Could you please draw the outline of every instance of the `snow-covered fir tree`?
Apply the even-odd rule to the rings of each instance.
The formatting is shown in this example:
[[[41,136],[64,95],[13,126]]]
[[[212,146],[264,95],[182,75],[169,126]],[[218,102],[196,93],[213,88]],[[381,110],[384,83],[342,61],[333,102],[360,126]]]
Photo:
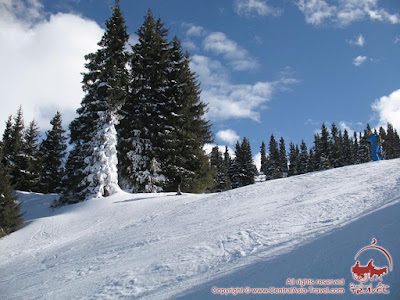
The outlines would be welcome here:
[[[189,68],[190,59],[188,53],[183,53],[179,39],[175,37],[171,43],[167,39],[168,32],[160,19],[155,20],[150,10],[138,32],[139,42],[132,47],[131,71],[132,69],[131,91],[122,110],[123,119],[119,127],[120,142],[119,147],[119,157],[122,167],[119,172],[123,188],[131,191],[152,192],[163,190],[169,191],[176,190],[179,184],[183,191],[200,192],[210,187],[213,183],[208,160],[203,149],[204,144],[211,141],[210,124],[203,118],[207,107],[200,99],[200,88],[195,75]],[[161,171],[156,173],[152,172],[150,165],[151,160],[160,165]],[[149,180],[153,182],[150,190],[148,184]]]
[[[39,188],[41,193],[53,193],[58,192],[64,173],[64,166],[67,146],[66,142],[67,138],[65,135],[65,131],[62,126],[62,120],[60,112],[57,112],[56,114],[50,122],[52,126],[51,130],[47,131],[45,139],[41,143],[39,150],[41,156],[41,160],[42,168],[41,166],[40,186]]]
[[[63,195],[61,202],[71,203],[83,200],[91,196],[99,197],[111,195],[119,190],[117,168],[117,132],[115,128],[119,121],[118,113],[126,98],[127,90],[128,73],[126,67],[128,56],[125,47],[128,40],[125,23],[117,0],[111,18],[106,21],[106,31],[98,44],[100,48],[94,53],[89,54],[85,57],[88,62],[85,66],[88,70],[83,76],[83,89],[86,94],[81,103],[81,107],[77,110],[78,116],[70,125],[70,142],[74,145],[67,161],[66,174],[64,178]]]
[[[120,165],[119,174],[121,187],[126,190],[134,192],[152,192],[161,191],[166,179],[162,170],[158,171],[152,165],[162,166],[156,155],[156,148],[162,146],[162,139],[165,135],[165,105],[168,99],[166,94],[168,87],[169,53],[169,43],[166,37],[168,32],[163,26],[161,20],[156,21],[150,9],[137,33],[139,42],[132,47],[132,57],[130,61],[131,77],[130,92],[121,110],[122,120],[118,127],[119,141],[118,149]]]

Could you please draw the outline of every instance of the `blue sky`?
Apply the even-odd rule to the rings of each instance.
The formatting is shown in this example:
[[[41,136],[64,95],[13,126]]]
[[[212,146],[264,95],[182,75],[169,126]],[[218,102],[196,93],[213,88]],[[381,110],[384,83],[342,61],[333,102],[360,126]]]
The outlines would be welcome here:
[[[302,138],[311,146],[314,134],[324,122],[357,131],[363,130],[368,122],[375,127],[390,121],[400,131],[400,1],[394,0],[282,0],[234,0],[175,1],[157,0],[136,1],[122,0],[120,4],[131,36],[131,43],[135,43],[135,34],[149,8],[170,28],[170,38],[176,35],[182,40],[184,48],[190,52],[192,59],[192,70],[198,73],[202,88],[202,101],[209,103],[208,117],[212,121],[216,144],[233,146],[237,138],[248,137],[256,154],[263,140],[268,142],[271,134],[299,144]],[[0,100],[3,108],[0,114],[1,130],[8,115],[14,114],[19,104],[23,105],[26,123],[34,117],[43,130],[50,126],[48,122],[58,108],[62,112],[66,123],[71,120],[82,98],[81,83],[84,61],[82,55],[94,51],[103,31],[105,20],[110,17],[112,0],[12,0],[0,0],[0,45],[0,63],[3,67],[0,76]]]

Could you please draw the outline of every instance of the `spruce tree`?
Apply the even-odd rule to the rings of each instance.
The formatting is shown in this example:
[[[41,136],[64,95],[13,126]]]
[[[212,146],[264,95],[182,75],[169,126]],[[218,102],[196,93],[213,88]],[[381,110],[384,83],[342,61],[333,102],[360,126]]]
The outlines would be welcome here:
[[[224,158],[225,172],[225,173],[227,184],[228,189],[231,189],[232,187],[230,179],[230,170],[232,162],[231,155],[230,157],[229,151],[227,146],[225,146]]]
[[[309,159],[307,147],[303,139],[302,142],[300,146],[300,153],[298,163],[298,174],[303,174],[308,172],[308,167]]]
[[[163,26],[161,20],[156,21],[150,9],[137,33],[139,42],[132,47],[132,57],[130,61],[131,76],[130,91],[121,112],[123,118],[118,129],[120,141],[119,146],[119,159],[120,163],[119,176],[122,188],[129,191],[138,192],[154,192],[161,191],[166,180],[165,174],[150,166],[155,165],[161,166],[161,161],[157,156],[161,151],[167,128],[165,123],[167,96],[169,85],[168,79],[169,65],[169,43],[166,37],[168,32]]]
[[[314,151],[315,150],[311,149],[309,151],[307,167],[307,173],[312,172],[316,171],[315,170],[315,168],[314,170],[316,164],[315,160],[315,156]]]
[[[24,124],[22,107],[19,107],[17,114],[14,118],[13,126],[11,132],[11,146],[10,153],[7,165],[11,176],[10,180],[12,185],[17,189],[21,188],[20,184],[24,175],[27,172],[26,167],[27,169],[26,162],[24,152],[24,130],[25,126]]]
[[[33,120],[25,132],[24,137],[23,164],[25,171],[22,175],[18,184],[18,188],[22,190],[29,191],[38,191],[40,171],[40,160],[38,151],[39,149],[39,128],[36,122]]]
[[[371,146],[369,142],[367,141],[366,140],[366,135],[367,137],[369,131],[367,130],[364,131],[364,135],[363,137],[360,131],[359,136],[359,143],[358,147],[356,163],[364,163],[368,162],[372,160],[371,153]]]
[[[280,164],[282,172],[282,177],[287,177],[288,175],[288,163],[286,150],[285,146],[285,142],[283,138],[284,137],[281,137],[279,145]]]
[[[334,122],[331,127],[331,136],[329,142],[329,155],[330,165],[334,168],[343,166],[343,148],[341,132],[340,133],[337,127]]]
[[[128,74],[126,67],[128,55],[124,47],[128,40],[125,23],[117,0],[111,18],[106,21],[106,30],[101,40],[98,44],[99,48],[96,52],[85,56],[87,72],[83,74],[83,88],[85,95],[81,103],[81,107],[77,110],[78,116],[70,125],[70,141],[74,147],[67,160],[66,175],[64,179],[63,202],[72,203],[83,200],[91,196],[99,197],[111,195],[119,190],[117,171],[117,133],[115,127],[118,123],[119,117],[118,113],[126,98]]]
[[[170,191],[176,190],[178,184],[183,191],[194,192],[201,192],[212,186],[213,180],[210,172],[208,159],[203,149],[204,144],[212,141],[209,122],[204,119],[207,105],[200,100],[200,87],[195,74],[190,69],[190,58],[188,53],[183,53],[180,41],[176,36],[171,43],[167,39],[168,31],[160,19],[155,20],[150,10],[138,31],[139,43],[132,47],[132,53],[131,68],[132,72],[131,91],[125,104],[122,109],[123,119],[119,128],[120,141],[119,152],[122,167],[119,173],[124,189],[142,192]],[[161,172],[154,173],[149,167],[149,161],[155,161],[161,168]],[[154,184],[147,184],[150,180]]]
[[[234,189],[242,186],[241,175],[241,167],[242,155],[241,146],[239,141],[237,141],[235,147],[235,157],[232,161],[230,165],[229,172],[229,176],[231,184],[232,189]]]
[[[9,177],[7,173],[3,164],[0,164],[0,238],[18,229],[18,228],[23,222],[23,214],[20,213],[21,203],[17,203],[17,198],[10,183]]]
[[[282,168],[282,159],[280,153],[278,149],[278,145],[275,139],[273,133],[270,138],[269,147],[269,157],[265,175],[267,180],[281,178],[283,177]]]
[[[289,163],[290,161],[289,168],[289,176],[294,176],[299,174],[299,158],[297,155],[296,148],[294,144],[295,143],[290,142],[289,147]]]
[[[399,136],[397,132],[393,127],[392,123],[387,123],[387,127],[386,134],[382,134],[381,133],[381,137],[383,140],[383,148],[385,156],[386,159],[390,159],[397,158],[400,156],[400,141]],[[382,130],[380,131],[383,133]]]
[[[257,173],[257,170],[253,162],[250,144],[246,137],[244,137],[242,142],[240,145],[239,140],[236,144],[235,155],[236,156],[231,165],[230,174],[230,179],[232,188],[236,188],[252,184],[255,182],[255,177]]]
[[[352,139],[350,139],[348,132],[345,128],[344,130],[343,137],[343,165],[350,165],[354,164],[354,160],[353,143]]]
[[[320,157],[319,165],[319,169],[322,170],[330,169],[332,166],[330,162],[331,152],[329,140],[329,132],[327,128],[324,123],[323,123],[321,127],[321,135],[319,141],[319,159]]]
[[[360,162],[358,158],[359,147],[359,143],[358,139],[357,132],[354,132],[353,135],[353,143],[352,147],[353,159],[353,164],[359,164]]]
[[[309,166],[309,169],[313,169],[311,170],[316,171],[320,170],[321,151],[320,148],[320,136],[319,134],[315,134],[314,137],[314,145],[312,150],[314,155],[313,156],[312,165]]]
[[[243,157],[243,164],[244,176],[243,181],[244,185],[254,184],[255,180],[255,177],[258,173],[256,166],[254,165],[251,148],[250,144],[247,138],[245,136],[243,139],[241,148]]]
[[[61,182],[64,174],[64,166],[67,146],[66,143],[67,139],[65,135],[65,131],[62,126],[62,120],[60,112],[57,112],[56,114],[50,122],[52,126],[51,130],[47,131],[46,137],[42,142],[40,146],[39,152],[41,156],[41,161],[42,165],[40,177],[40,191],[43,193],[55,193],[59,191]]]
[[[214,180],[214,185],[211,191],[215,192],[219,192],[228,190],[230,188],[230,184],[228,180],[227,172],[225,163],[221,153],[220,154],[219,148],[220,147],[216,146],[214,148],[213,146],[210,156],[210,163],[213,168],[214,166],[214,173],[215,171]]]
[[[261,172],[265,175],[267,171],[268,159],[266,153],[266,147],[264,141],[263,141],[260,148],[261,159],[261,163],[260,172]]]
[[[6,126],[3,135],[2,139],[1,152],[1,162],[7,170],[9,169],[10,165],[10,158],[12,151],[12,131],[13,125],[12,120],[12,116],[10,115],[6,123]]]
[[[176,190],[176,177],[182,178],[181,188],[189,192],[201,192],[207,189],[212,179],[209,175],[209,169],[208,160],[203,149],[206,143],[212,142],[211,133],[211,125],[204,118],[207,107],[200,99],[200,86],[197,80],[196,74],[190,70],[190,58],[188,53],[183,53],[180,40],[176,37],[172,41],[170,52],[170,65],[168,75],[168,80],[169,86],[166,92],[167,96],[167,101],[164,106],[164,113],[166,117],[164,120],[165,134],[162,144],[156,149],[159,149],[157,156],[162,163],[167,182],[166,186],[166,190]]]

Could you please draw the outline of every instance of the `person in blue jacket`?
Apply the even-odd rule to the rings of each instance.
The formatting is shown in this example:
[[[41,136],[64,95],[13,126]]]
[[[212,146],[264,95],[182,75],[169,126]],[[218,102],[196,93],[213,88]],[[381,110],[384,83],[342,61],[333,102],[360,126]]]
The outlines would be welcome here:
[[[372,147],[372,157],[373,161],[378,161],[383,159],[383,155],[382,144],[381,138],[376,134],[373,134],[366,138],[367,141],[371,143]]]

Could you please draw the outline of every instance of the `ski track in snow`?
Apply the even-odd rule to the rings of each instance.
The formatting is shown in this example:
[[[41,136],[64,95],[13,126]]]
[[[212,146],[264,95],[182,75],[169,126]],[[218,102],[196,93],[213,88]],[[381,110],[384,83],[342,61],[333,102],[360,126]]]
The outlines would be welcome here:
[[[287,253],[359,218],[400,201],[400,159],[335,169],[265,182],[218,194],[175,196],[171,194],[130,194],[122,192],[107,198],[95,199],[55,210],[43,210],[43,203],[49,204],[56,196],[36,195],[22,192],[21,199],[26,199],[23,208],[28,210],[25,226],[20,230],[0,240],[0,299],[164,299],[173,297],[183,291],[248,266],[261,259],[268,260]]]

